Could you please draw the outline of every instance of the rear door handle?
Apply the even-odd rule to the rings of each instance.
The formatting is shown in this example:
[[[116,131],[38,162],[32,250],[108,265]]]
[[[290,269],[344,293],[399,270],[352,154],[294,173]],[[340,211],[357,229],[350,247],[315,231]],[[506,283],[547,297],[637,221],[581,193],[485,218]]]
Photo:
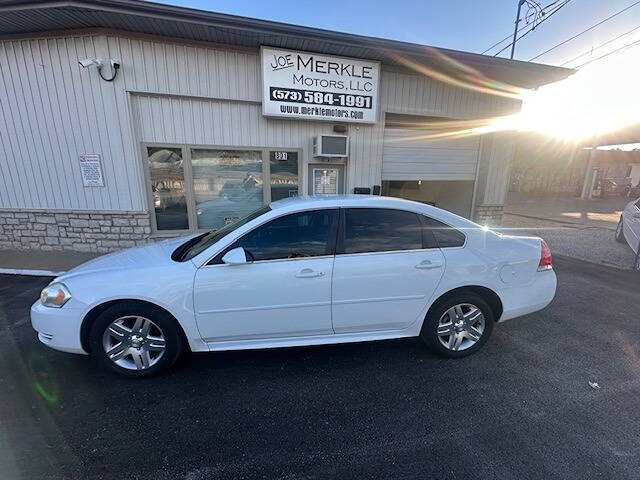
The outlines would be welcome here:
[[[324,276],[324,272],[320,271],[316,271],[310,268],[304,268],[295,275],[298,278],[311,278]]]
[[[443,266],[443,262],[441,261],[437,261],[423,260],[423,261],[416,265],[415,268],[419,269],[423,269],[425,270],[441,268]]]

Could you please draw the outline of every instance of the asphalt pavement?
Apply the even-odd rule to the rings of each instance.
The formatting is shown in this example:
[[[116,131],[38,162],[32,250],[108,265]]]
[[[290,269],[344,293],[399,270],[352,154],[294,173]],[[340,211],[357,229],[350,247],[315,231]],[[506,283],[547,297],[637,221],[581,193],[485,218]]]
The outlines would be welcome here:
[[[39,344],[28,320],[28,308],[49,279],[41,277],[0,276],[0,479],[68,478],[117,479],[205,479],[426,478],[449,479],[561,478],[565,479],[638,478],[640,470],[640,382],[638,274],[556,256],[555,261],[559,284],[556,299],[544,311],[497,325],[485,349],[466,359],[448,360],[434,356],[416,339],[344,345],[189,355],[163,376],[140,380],[124,379],[97,369],[87,357],[58,353]]]

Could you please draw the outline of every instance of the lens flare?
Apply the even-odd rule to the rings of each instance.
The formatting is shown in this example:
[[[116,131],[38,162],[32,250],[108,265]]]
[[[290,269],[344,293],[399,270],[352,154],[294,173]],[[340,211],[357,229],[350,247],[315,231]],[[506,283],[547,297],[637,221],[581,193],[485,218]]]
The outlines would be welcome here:
[[[384,52],[396,61],[420,74],[457,87],[486,94],[523,101],[519,114],[467,120],[448,120],[430,119],[418,124],[413,123],[407,127],[425,132],[409,139],[418,141],[433,139],[460,138],[496,132],[528,132],[545,135],[550,141],[557,141],[575,144],[588,144],[600,136],[623,131],[631,134],[640,132],[640,89],[637,82],[640,77],[640,48],[629,48],[600,61],[591,63],[564,80],[531,91],[491,79],[476,69],[450,58],[440,51],[426,47],[428,55],[436,59],[437,68],[432,68],[392,52]]]

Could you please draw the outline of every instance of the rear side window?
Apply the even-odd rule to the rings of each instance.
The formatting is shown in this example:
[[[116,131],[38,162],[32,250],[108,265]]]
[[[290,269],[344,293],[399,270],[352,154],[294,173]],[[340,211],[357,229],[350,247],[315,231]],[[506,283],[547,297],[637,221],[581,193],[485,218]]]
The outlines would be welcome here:
[[[422,249],[422,227],[417,214],[400,210],[384,209],[352,208],[344,210],[344,239],[343,252],[347,254]]]
[[[435,244],[441,248],[454,247],[460,247],[464,245],[466,237],[462,232],[450,226],[429,217],[421,216],[422,219],[425,226],[425,242],[432,236]]]

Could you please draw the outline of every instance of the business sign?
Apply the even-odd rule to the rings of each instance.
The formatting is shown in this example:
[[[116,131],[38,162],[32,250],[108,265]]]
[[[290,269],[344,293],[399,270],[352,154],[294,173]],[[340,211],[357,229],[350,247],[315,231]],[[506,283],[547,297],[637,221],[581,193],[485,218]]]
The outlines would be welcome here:
[[[80,154],[79,156],[81,173],[84,187],[104,187],[104,182],[101,164],[101,159],[100,154]]]
[[[380,62],[321,55],[305,52],[263,47],[261,51],[263,89],[263,115],[268,116],[339,122],[364,123],[373,123],[377,121],[380,68]]]

